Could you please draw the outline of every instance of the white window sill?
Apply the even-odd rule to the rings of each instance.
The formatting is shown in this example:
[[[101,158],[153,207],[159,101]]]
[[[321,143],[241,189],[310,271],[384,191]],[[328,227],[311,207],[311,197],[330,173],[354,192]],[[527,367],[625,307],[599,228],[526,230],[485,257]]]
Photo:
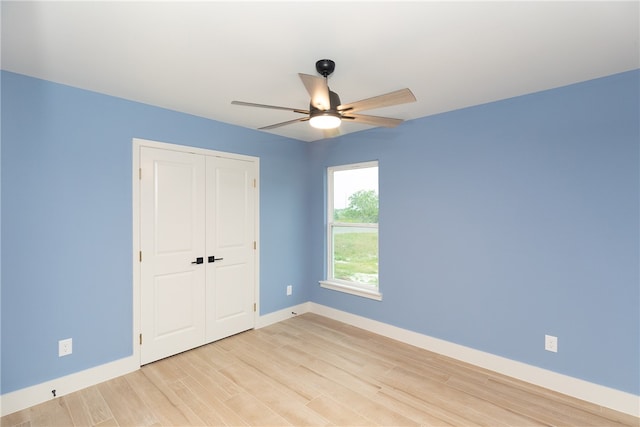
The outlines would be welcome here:
[[[351,286],[337,282],[329,281],[320,281],[320,286],[324,288],[346,293],[358,296],[375,300],[380,301],[382,300],[382,294],[376,291],[363,289],[357,287]]]

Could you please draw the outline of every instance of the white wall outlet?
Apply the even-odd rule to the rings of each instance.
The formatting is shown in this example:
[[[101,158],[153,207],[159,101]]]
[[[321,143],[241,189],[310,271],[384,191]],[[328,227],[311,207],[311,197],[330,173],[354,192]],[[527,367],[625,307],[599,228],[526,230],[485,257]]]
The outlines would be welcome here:
[[[68,338],[70,339],[59,340],[58,345],[59,343],[59,357],[60,357],[72,354],[72,338]]]
[[[286,295],[288,296],[292,295],[292,285],[288,285],[286,289]]]
[[[549,335],[545,335],[545,350],[552,352],[558,352],[558,338],[554,336]]]

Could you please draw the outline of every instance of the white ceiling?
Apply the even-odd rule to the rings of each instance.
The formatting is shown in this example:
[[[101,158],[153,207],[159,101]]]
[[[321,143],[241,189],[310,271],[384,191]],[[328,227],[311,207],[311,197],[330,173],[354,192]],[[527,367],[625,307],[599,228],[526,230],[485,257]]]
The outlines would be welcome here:
[[[420,1],[406,2],[323,1],[247,2],[185,1],[101,2],[76,1],[66,2],[2,1],[2,69],[250,128],[255,128],[300,117],[297,113],[231,105],[234,100],[308,109],[309,96],[296,73],[316,74],[315,60],[326,58],[336,61],[336,70],[329,80],[330,88],[339,94],[344,104],[407,87],[413,91],[418,102],[363,112],[408,120],[640,68],[639,1],[615,2],[543,2]],[[322,139],[322,134],[303,122],[268,131],[277,134],[306,141]],[[348,122],[340,127],[343,134],[369,128]]]

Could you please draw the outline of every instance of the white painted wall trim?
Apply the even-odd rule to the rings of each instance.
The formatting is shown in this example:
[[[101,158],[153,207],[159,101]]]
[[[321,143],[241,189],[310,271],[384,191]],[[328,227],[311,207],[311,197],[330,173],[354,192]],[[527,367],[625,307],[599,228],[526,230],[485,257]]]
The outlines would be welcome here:
[[[635,395],[596,384],[502,357],[404,329],[315,303],[310,302],[309,312],[324,316],[390,338],[499,373],[570,396],[640,418],[640,396]]]
[[[295,316],[292,312],[300,315],[309,312],[324,316],[393,339],[474,365],[592,403],[634,416],[640,417],[640,396],[613,389],[470,348],[397,327],[360,316],[311,302],[304,303],[260,316],[256,322],[256,330]],[[52,399],[51,389],[55,389],[59,397],[131,372],[139,369],[139,357],[135,355],[106,364],[42,383],[0,396],[0,417]]]
[[[264,315],[260,316],[256,323],[256,329],[264,328],[265,327],[285,320],[289,318],[309,312],[311,303],[307,302],[298,305],[289,307],[281,310]]]
[[[132,372],[140,368],[139,359],[133,356],[129,356],[112,362],[45,382],[9,393],[3,394],[0,398],[0,409],[1,417],[47,401],[54,398],[51,391],[55,389],[57,398],[74,392]]]

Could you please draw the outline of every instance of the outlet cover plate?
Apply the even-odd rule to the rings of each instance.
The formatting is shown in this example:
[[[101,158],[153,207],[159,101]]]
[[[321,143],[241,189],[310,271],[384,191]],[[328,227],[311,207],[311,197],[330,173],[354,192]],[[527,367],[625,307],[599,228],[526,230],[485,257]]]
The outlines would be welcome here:
[[[288,296],[292,295],[292,285],[288,285],[286,289],[286,295]]]
[[[545,335],[545,350],[552,352],[558,352],[558,338],[554,336],[549,335]]]
[[[61,340],[58,342],[59,346],[59,357],[61,357],[72,354],[72,339],[70,338],[68,339]]]

